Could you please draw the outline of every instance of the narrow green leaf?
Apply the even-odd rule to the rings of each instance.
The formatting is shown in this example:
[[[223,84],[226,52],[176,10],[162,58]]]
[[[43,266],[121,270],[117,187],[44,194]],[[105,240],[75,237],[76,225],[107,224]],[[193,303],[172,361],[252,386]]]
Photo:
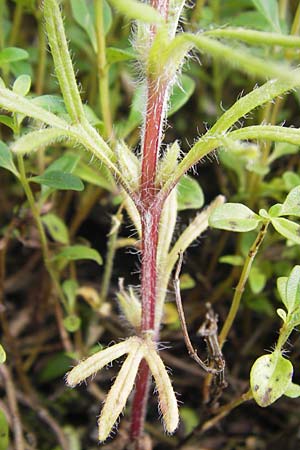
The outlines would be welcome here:
[[[285,237],[287,239],[297,244],[300,244],[300,225],[287,219],[283,218],[272,218],[271,220],[272,224],[278,233]]]
[[[277,0],[252,0],[253,3],[257,9],[269,23],[272,27],[274,31],[279,32],[281,32],[281,29],[279,19],[278,3]]]
[[[110,65],[118,62],[132,60],[137,59],[137,55],[130,50],[128,50],[112,47],[108,47],[106,50],[106,55],[107,63]]]
[[[93,17],[94,17],[92,8],[90,9],[87,0],[71,0],[71,4],[72,14],[75,20],[86,32],[94,49],[95,53],[97,52],[97,43],[96,34]]]
[[[13,85],[13,89],[11,90],[17,94],[24,96],[26,96],[30,90],[31,84],[31,77],[28,75],[20,75],[15,81]]]
[[[288,310],[288,303],[287,299],[286,290],[287,285],[288,277],[281,277],[277,278],[277,288],[280,295],[282,301]]]
[[[18,176],[18,172],[16,167],[13,161],[12,154],[10,150],[4,142],[0,141],[0,167],[4,168],[8,170],[14,174],[16,176]]]
[[[76,297],[78,288],[78,284],[75,280],[71,279],[67,279],[69,280],[65,280],[62,286],[64,292],[67,298],[68,302],[69,312],[74,312],[74,310],[76,302]]]
[[[285,396],[292,398],[296,398],[300,397],[300,385],[296,384],[292,382],[288,385],[288,387],[284,393]]]
[[[93,167],[82,161],[81,161],[75,169],[73,173],[83,180],[94,185],[105,189],[111,192],[116,192],[116,187],[114,181],[109,176],[106,172],[105,168],[102,164],[100,167]]]
[[[6,64],[16,61],[27,59],[29,56],[28,52],[22,49],[14,47],[7,47],[0,51],[0,67]]]
[[[290,215],[300,217],[300,185],[292,189],[286,198],[282,206],[280,214],[281,216]]]
[[[250,383],[253,396],[258,405],[262,407],[268,406],[274,402],[284,394],[291,382],[293,371],[293,367],[290,361],[286,359],[277,351],[268,355],[264,355],[256,360],[252,367],[250,375]]]
[[[300,265],[296,265],[292,270],[288,278],[286,286],[286,303],[287,309],[290,314],[294,311],[295,308],[300,306]]]
[[[92,260],[96,262],[100,265],[103,263],[102,258],[98,251],[94,249],[81,245],[74,245],[72,246],[66,247],[58,253],[55,257],[55,259],[59,259],[64,258],[68,260],[69,261],[86,259],[88,260]]]
[[[44,172],[44,174],[39,176],[31,177],[30,181],[43,185],[59,190],[70,190],[81,191],[84,189],[84,185],[80,179],[76,176],[72,174],[56,170],[57,171],[50,171]]]
[[[225,203],[214,210],[209,218],[209,225],[214,228],[222,229],[231,231],[242,232],[250,231],[255,229],[261,220],[254,212],[243,204],[233,203]]]
[[[202,189],[199,184],[196,180],[189,176],[186,176],[181,178],[181,179],[177,186],[177,198],[178,204],[177,208],[179,211],[187,209],[199,209],[203,206],[204,202],[204,195]]]
[[[9,427],[7,419],[5,414],[1,408],[0,409],[0,450],[7,450],[9,447]]]
[[[183,74],[180,78],[177,85],[174,86],[173,91],[170,98],[170,107],[168,111],[168,117],[172,116],[175,113],[187,102],[192,95],[195,89],[196,85],[195,81],[187,75]]]
[[[50,164],[45,171],[45,173],[55,171],[60,171],[64,172],[73,173],[73,172],[77,166],[80,160],[80,155],[75,154],[70,152],[71,153],[66,153],[62,156],[57,159]]]
[[[108,0],[120,13],[124,15],[130,19],[136,20],[140,20],[146,23],[162,23],[163,19],[159,12],[155,9],[149,5],[140,2],[135,0]]]
[[[32,152],[36,151],[58,141],[62,142],[69,139],[68,130],[61,129],[55,128],[43,128],[39,130],[27,133],[22,136],[12,144],[12,151],[21,155],[28,154]]]
[[[51,213],[42,216],[42,221],[47,228],[49,233],[54,240],[63,244],[69,244],[69,235],[67,226],[65,224],[62,219],[55,214]]]

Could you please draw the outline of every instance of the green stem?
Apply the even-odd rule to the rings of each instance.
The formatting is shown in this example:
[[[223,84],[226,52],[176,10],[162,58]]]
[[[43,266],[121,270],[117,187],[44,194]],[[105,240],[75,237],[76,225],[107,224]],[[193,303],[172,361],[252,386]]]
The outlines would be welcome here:
[[[68,304],[62,289],[59,282],[57,275],[51,264],[50,256],[47,239],[43,225],[40,217],[40,213],[34,199],[33,193],[31,189],[26,175],[23,157],[20,155],[17,156],[18,161],[18,165],[20,176],[19,178],[23,188],[29,204],[31,211],[33,217],[37,227],[39,234],[44,263],[47,270],[54,285],[58,295],[62,303],[68,312]]]
[[[231,328],[237,314],[244,289],[250,273],[253,262],[266,234],[269,222],[265,222],[262,226],[255,240],[252,245],[246,258],[245,262],[239,281],[237,285],[229,313],[226,319],[222,329],[219,336],[219,343],[222,348]]]
[[[23,13],[23,6],[22,4],[17,2],[14,12],[12,26],[9,39],[9,46],[13,46],[16,42],[20,31],[20,26]]]
[[[110,284],[111,276],[112,276],[113,264],[114,259],[117,248],[116,243],[117,245],[117,240],[119,229],[121,225],[122,221],[122,215],[119,211],[116,215],[112,216],[112,227],[109,235],[105,267],[104,272],[101,291],[101,298],[104,302],[107,297],[108,292]]]
[[[111,112],[110,104],[109,87],[109,67],[106,60],[106,45],[104,27],[103,8],[104,10],[103,0],[94,0],[96,24],[97,48],[97,63],[99,86],[99,99],[103,121],[104,121],[104,125],[106,138],[113,138],[113,132]]]

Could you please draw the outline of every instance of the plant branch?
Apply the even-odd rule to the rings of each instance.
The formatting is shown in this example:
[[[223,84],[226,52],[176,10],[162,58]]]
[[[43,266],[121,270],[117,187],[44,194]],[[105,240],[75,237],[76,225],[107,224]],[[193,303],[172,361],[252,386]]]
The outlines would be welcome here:
[[[231,328],[239,308],[242,295],[251,270],[252,265],[258,251],[265,237],[269,223],[267,222],[262,225],[262,226],[255,240],[252,245],[246,258],[240,278],[238,283],[236,287],[230,310],[220,333],[219,339],[220,347],[222,348]]]

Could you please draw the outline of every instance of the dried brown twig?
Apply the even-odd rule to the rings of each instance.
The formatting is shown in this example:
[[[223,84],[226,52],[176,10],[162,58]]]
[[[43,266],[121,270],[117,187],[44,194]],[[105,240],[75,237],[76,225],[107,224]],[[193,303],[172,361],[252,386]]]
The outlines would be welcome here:
[[[181,270],[183,258],[183,253],[179,252],[179,258],[173,282],[175,293],[176,302],[182,329],[186,346],[189,354],[195,361],[205,372],[216,375],[217,374],[221,374],[221,382],[225,384],[224,377],[225,362],[218,341],[217,315],[215,315],[210,307],[206,315],[206,319],[198,333],[203,336],[207,345],[209,363],[213,365],[213,366],[205,364],[198,355],[191,342],[188,332],[183,309],[180,291],[180,282],[179,275]]]

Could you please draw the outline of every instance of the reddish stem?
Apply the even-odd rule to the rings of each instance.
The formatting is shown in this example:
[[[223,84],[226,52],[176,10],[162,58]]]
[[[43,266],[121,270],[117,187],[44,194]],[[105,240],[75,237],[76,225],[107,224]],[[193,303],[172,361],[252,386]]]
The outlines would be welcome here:
[[[148,396],[150,382],[149,372],[149,368],[145,360],[142,360],[139,367],[139,372],[136,381],[137,386],[132,405],[131,432],[131,440],[136,443],[136,449],[134,450],[139,450],[139,439],[141,436],[144,425]]]
[[[155,316],[157,281],[157,251],[159,223],[163,205],[157,198],[158,193],[155,184],[158,158],[162,135],[165,105],[167,97],[168,83],[148,78],[147,85],[147,104],[142,147],[142,160],[140,194],[138,206],[141,217],[142,229],[142,250],[141,285],[142,307],[141,330],[142,334],[148,331],[154,331],[155,325]],[[135,444],[135,450],[141,450],[140,439],[143,432],[150,382],[150,372],[145,359],[140,364],[132,407],[131,439]],[[157,9],[162,15],[167,20],[169,0],[151,0],[151,5]],[[156,26],[151,26],[149,39],[153,39],[156,32]]]

